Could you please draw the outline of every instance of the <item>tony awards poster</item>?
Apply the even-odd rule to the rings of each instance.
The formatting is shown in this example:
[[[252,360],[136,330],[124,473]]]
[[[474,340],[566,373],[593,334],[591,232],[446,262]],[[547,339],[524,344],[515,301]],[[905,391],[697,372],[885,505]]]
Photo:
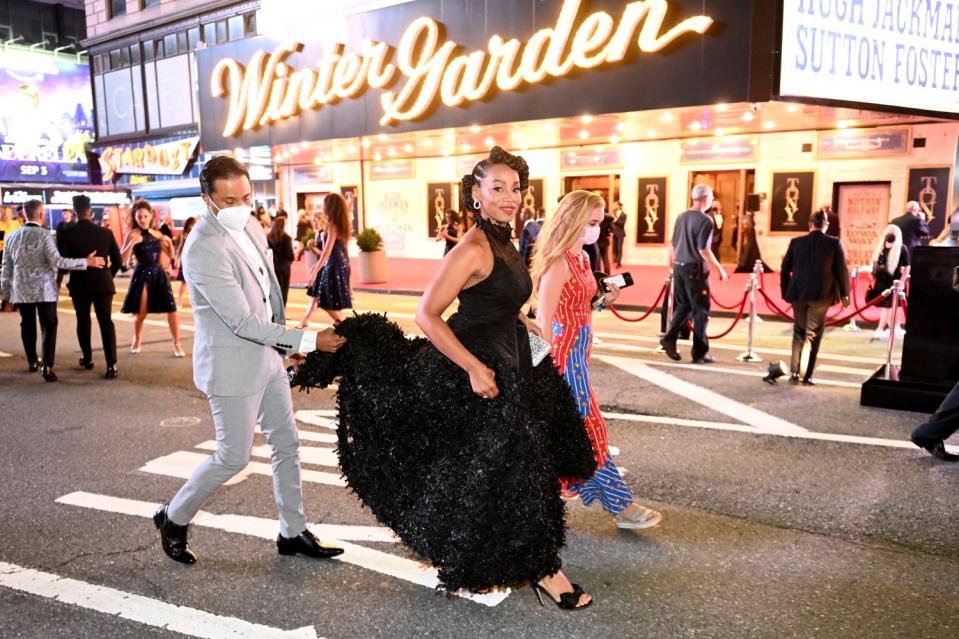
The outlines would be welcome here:
[[[636,243],[648,245],[665,245],[666,239],[667,177],[651,177],[638,179],[638,191]]]
[[[350,211],[352,220],[352,231],[354,236],[358,234],[360,230],[358,188],[355,186],[342,186],[340,192],[346,202],[348,211]]]
[[[770,233],[808,233],[809,220],[813,207],[814,172],[809,172],[773,173],[772,196],[770,202]]]
[[[427,207],[428,227],[429,237],[435,237],[439,228],[445,224],[445,215],[447,210],[457,210],[458,208],[453,200],[453,185],[449,183],[430,183],[427,187]]]
[[[950,167],[922,167],[909,169],[907,201],[914,201],[918,202],[928,224],[931,238],[937,238],[948,225],[946,219],[949,212],[948,203],[949,189],[951,188]],[[896,216],[902,212],[895,212]]]

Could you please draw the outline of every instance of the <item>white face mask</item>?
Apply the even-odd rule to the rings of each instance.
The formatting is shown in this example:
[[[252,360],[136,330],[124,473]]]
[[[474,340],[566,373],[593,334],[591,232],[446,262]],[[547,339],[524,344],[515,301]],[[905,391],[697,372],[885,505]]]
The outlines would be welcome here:
[[[596,243],[600,237],[600,226],[587,226],[584,230],[581,239],[584,245],[590,245]]]
[[[218,210],[212,212],[216,215],[219,222],[229,229],[236,231],[243,231],[251,213],[251,207],[244,205],[222,208],[218,208],[210,198],[209,204]]]

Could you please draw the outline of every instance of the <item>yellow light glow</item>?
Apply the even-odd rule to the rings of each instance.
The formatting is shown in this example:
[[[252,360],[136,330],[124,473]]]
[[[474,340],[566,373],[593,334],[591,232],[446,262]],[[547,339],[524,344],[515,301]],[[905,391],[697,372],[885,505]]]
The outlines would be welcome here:
[[[845,129],[849,128],[852,124],[850,121],[846,120],[839,120],[836,124],[837,128],[841,129]]]
[[[463,144],[461,148],[463,152],[468,152],[472,149],[471,145],[467,144]]]
[[[392,147],[388,149],[388,153],[389,157],[395,157],[396,155],[396,150]]]
[[[755,117],[752,112],[746,111],[742,116],[742,120],[746,122],[752,122],[755,118]]]
[[[488,136],[484,139],[484,144],[489,147],[491,147],[494,145],[494,141],[492,137]]]
[[[404,152],[408,153],[412,152],[414,147],[410,144],[407,144],[403,146]]]
[[[477,125],[472,125],[470,128],[470,132],[474,134],[476,134],[480,132],[481,131],[481,127]]]
[[[674,120],[674,116],[669,112],[665,112],[660,116],[660,120],[664,123],[670,123]]]
[[[373,157],[375,161],[379,161],[382,160],[382,156],[380,152],[376,152]]]
[[[315,157],[313,163],[316,165],[320,165],[323,163],[320,157]]]
[[[620,139],[618,135],[615,134],[610,137],[610,143],[613,144],[618,144],[620,140]]]
[[[442,155],[447,156],[449,156],[451,153],[450,149],[446,148],[445,147],[442,151]]]
[[[427,147],[431,147],[433,143],[432,142],[430,138],[424,138],[422,141],[423,146]]]
[[[355,154],[356,152],[356,147],[352,145],[350,145],[347,149],[347,153],[351,155]]]
[[[792,103],[787,106],[787,111],[791,113],[793,113],[797,112],[801,109],[800,105]]]
[[[652,138],[656,138],[658,134],[656,130],[652,129],[650,129],[647,133],[647,137]]]
[[[695,122],[691,123],[689,128],[694,131],[698,131],[701,130],[702,126],[700,122],[698,121],[693,121]]]
[[[616,130],[621,133],[626,130],[625,129],[626,127],[625,123],[621,122],[616,125]]]
[[[588,131],[586,130],[581,130],[579,133],[579,137],[582,139],[588,139],[590,135]]]
[[[777,127],[774,121],[768,121],[768,120],[763,123],[763,127],[768,130],[771,130]]]
[[[343,52],[344,45],[336,44],[331,53],[310,68],[294,70],[285,61],[290,55],[303,49],[301,43],[283,43],[271,52],[257,51],[245,65],[228,57],[217,62],[210,77],[211,94],[230,102],[223,132],[227,137],[296,116],[305,109],[319,109],[338,100],[358,98],[367,88],[389,89],[401,75],[405,80],[401,86],[381,94],[382,125],[422,118],[439,100],[448,106],[459,106],[486,99],[493,90],[508,91],[568,75],[574,68],[587,69],[623,61],[633,46],[646,53],[659,51],[687,33],[703,34],[713,23],[712,18],[702,15],[686,18],[663,33],[669,7],[669,0],[637,0],[626,5],[618,21],[605,12],[593,12],[576,25],[582,0],[565,0],[554,27],[539,30],[523,41],[491,35],[487,48],[457,55],[459,44],[439,39],[443,29],[433,18],[423,16],[413,21],[404,32],[395,51],[396,64],[390,62],[395,49],[384,43],[365,40],[360,53]]]
[[[363,139],[360,145],[364,148],[368,148],[371,146],[371,142],[367,139]]]
[[[716,111],[720,112],[724,112],[728,110],[729,109],[729,105],[725,103],[719,103],[715,105],[715,107]]]
[[[726,135],[726,129],[722,127],[717,127],[715,130],[715,135],[721,137]]]
[[[383,133],[379,134],[378,133],[377,139],[382,142],[387,140],[387,135]]]
[[[594,118],[590,115],[583,115],[580,119],[580,123],[587,125],[591,123],[592,123]]]

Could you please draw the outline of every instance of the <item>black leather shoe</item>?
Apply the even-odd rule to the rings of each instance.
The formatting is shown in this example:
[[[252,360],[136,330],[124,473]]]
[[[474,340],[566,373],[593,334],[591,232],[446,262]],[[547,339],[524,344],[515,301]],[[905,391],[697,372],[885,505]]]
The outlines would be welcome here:
[[[925,440],[921,440],[912,435],[911,439],[913,443],[919,447],[924,449],[937,458],[943,461],[950,462],[959,462],[959,455],[952,454],[945,450],[943,441],[931,442]]]
[[[36,361],[29,364],[29,370],[31,373],[36,372],[40,369],[41,365],[40,361]]]
[[[293,538],[286,538],[281,535],[277,536],[276,546],[280,555],[290,555],[303,554],[316,559],[326,559],[336,557],[344,552],[342,548],[322,544],[308,529]]]
[[[153,517],[154,523],[160,533],[162,547],[167,556],[178,562],[190,565],[196,563],[197,557],[190,548],[187,539],[188,525],[184,526],[178,525],[169,520],[167,513],[168,504],[159,508]]]
[[[706,354],[701,357],[693,359],[693,363],[700,364],[706,364],[715,363],[715,358],[708,354]]]
[[[54,372],[51,367],[44,365],[41,368],[41,375],[45,381],[50,382],[56,382],[58,379],[57,375]]]
[[[91,370],[94,368],[94,364],[92,360],[87,360],[81,357],[79,361],[79,366],[87,370]]]
[[[118,373],[117,369],[115,365],[110,365],[107,369],[103,377],[106,379],[114,379],[118,377]]]
[[[794,384],[798,384],[800,381],[800,377],[798,373],[794,373],[790,375],[790,380],[789,378],[790,383]]]
[[[816,386],[816,382],[810,377],[806,377],[808,378],[803,378],[801,383],[805,386]]]
[[[675,344],[670,344],[664,341],[665,340],[660,340],[660,345],[664,350],[664,351],[669,358],[675,361],[681,361],[681,356],[677,350]]]

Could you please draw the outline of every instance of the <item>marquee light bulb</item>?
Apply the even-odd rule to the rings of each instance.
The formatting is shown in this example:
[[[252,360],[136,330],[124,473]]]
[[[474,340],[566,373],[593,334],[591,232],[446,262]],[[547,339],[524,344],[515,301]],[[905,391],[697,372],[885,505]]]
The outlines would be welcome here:
[[[674,120],[674,116],[669,112],[666,112],[662,114],[660,118],[662,122],[666,123],[670,123]]]
[[[588,131],[584,129],[579,132],[579,136],[581,139],[585,139],[589,138],[589,134],[590,135]]]
[[[404,152],[409,153],[413,151],[413,147],[411,144],[407,144],[402,148],[404,148]]]
[[[487,136],[484,141],[485,145],[490,147],[494,145],[494,141],[492,137],[488,136]]]
[[[371,145],[370,141],[367,139],[363,139],[360,145],[364,148],[369,148]]]
[[[742,120],[746,122],[752,122],[755,118],[755,117],[752,112],[748,111],[742,115]]]
[[[375,161],[379,161],[382,160],[382,156],[380,152],[376,152],[373,157]]]
[[[470,128],[470,132],[475,134],[480,132],[481,128],[480,126],[476,125],[472,125]]]
[[[593,122],[594,118],[590,115],[583,115],[580,119],[581,123],[587,125]]]
[[[764,122],[763,127],[768,130],[773,130],[776,126],[776,125],[774,121],[768,121]]]
[[[689,128],[694,131],[698,131],[702,129],[702,124],[698,121],[693,121],[695,122],[691,123]]]
[[[647,136],[650,138],[656,138],[658,134],[656,130],[652,129],[651,129],[647,132]]]

